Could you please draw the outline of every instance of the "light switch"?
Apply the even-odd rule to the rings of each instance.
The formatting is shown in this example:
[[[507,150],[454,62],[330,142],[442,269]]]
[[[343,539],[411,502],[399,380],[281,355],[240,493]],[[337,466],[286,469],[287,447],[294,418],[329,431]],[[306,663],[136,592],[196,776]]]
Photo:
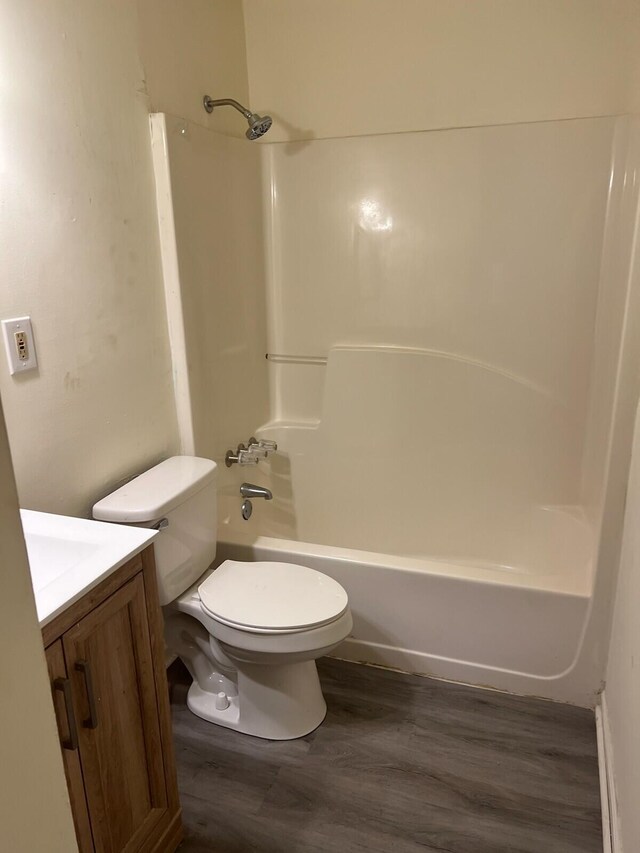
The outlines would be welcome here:
[[[22,317],[1,321],[10,374],[21,373],[36,368],[37,363],[30,317]]]

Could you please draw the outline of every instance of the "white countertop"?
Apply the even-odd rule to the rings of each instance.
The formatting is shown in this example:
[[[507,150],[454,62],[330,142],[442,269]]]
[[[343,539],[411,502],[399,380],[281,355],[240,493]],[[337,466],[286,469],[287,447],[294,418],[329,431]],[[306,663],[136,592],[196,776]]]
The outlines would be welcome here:
[[[20,510],[21,518],[26,543],[39,623],[43,627],[133,556],[143,550],[157,535],[156,530],[95,521],[28,510]]]

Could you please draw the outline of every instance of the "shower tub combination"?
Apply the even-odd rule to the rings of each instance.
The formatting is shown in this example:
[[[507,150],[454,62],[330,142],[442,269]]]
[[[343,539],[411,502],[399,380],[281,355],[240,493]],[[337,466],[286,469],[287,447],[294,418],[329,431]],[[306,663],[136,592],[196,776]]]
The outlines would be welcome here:
[[[560,571],[561,553],[538,554],[539,561],[546,562],[547,574],[537,574],[526,566],[513,567],[463,563],[425,557],[405,557],[248,534],[229,523],[223,524],[217,559],[270,560],[303,564],[327,574],[343,585],[351,602],[354,626],[352,635],[335,651],[336,657],[395,668],[405,671],[531,695],[550,696],[555,692],[550,682],[559,681],[569,673],[579,654],[590,603],[588,531],[582,521],[567,514],[545,509],[555,533],[554,539],[574,563],[573,579]],[[229,519],[237,514],[237,506],[228,506]]]
[[[311,566],[338,580],[348,592],[354,619],[353,633],[335,653],[351,660],[593,706],[602,673],[610,577],[596,563],[616,564],[615,553],[602,557],[604,506],[622,505],[624,460],[611,465],[613,439],[623,446],[634,412],[615,412],[620,400],[633,399],[632,379],[621,377],[638,184],[626,179],[640,160],[640,130],[624,119],[604,118],[270,144],[251,144],[175,117],[156,114],[151,125],[166,301],[182,451],[219,462],[218,560],[280,560]],[[224,466],[225,454],[261,425],[255,435],[278,442],[278,452],[252,469]],[[271,121],[226,98],[204,106],[233,106],[248,122],[247,138],[258,139]],[[256,500],[249,521],[241,513],[243,479],[271,490],[273,501]]]
[[[594,533],[580,506],[543,504],[544,497],[567,489],[566,468],[555,464],[570,437],[555,401],[513,377],[466,360],[433,353],[394,348],[348,347],[332,349],[327,365],[322,419],[316,424],[267,424],[257,435],[277,441],[280,450],[266,464],[251,469],[251,479],[273,490],[273,501],[256,501],[251,521],[242,520],[236,476],[247,476],[247,469],[227,473],[220,493],[218,559],[275,560],[305,564],[334,578],[348,591],[354,619],[353,633],[335,653],[338,657],[527,694],[564,697],[563,681],[579,657],[589,611],[593,578]],[[403,425],[402,447],[397,447],[397,411],[412,415]],[[422,389],[419,407],[409,399],[417,386]],[[357,403],[347,401],[353,387],[361,388]],[[474,417],[474,437],[469,441],[469,418]],[[380,399],[388,401],[384,412],[378,410]],[[415,470],[425,472],[417,482]]]

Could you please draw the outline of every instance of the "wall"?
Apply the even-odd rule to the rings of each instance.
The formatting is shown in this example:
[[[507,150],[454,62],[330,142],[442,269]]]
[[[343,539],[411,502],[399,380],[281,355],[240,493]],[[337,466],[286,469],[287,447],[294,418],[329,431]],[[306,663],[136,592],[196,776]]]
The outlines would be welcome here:
[[[38,625],[22,531],[18,514],[18,504],[2,411],[0,406],[0,566],[2,570],[2,594],[0,598],[0,618],[4,649],[0,664],[0,678],[4,689],[0,709],[0,849],[14,853],[31,853],[45,850],[49,853],[70,853],[77,849],[68,798],[40,631]]]
[[[609,741],[608,758],[613,766],[617,807],[618,824],[615,829],[619,834],[621,845],[615,849],[631,852],[636,850],[640,832],[640,815],[637,805],[640,794],[640,740],[638,736],[638,718],[640,714],[640,679],[638,669],[640,662],[640,621],[638,617],[638,605],[640,594],[640,417],[636,417],[635,431],[628,493],[621,562],[606,680],[606,704]]]
[[[610,185],[605,226],[597,310],[593,344],[594,355],[592,364],[586,439],[584,444],[582,486],[583,502],[595,523],[602,512],[613,434],[612,427],[616,420],[616,409],[620,400],[625,401],[625,443],[629,451],[633,424],[635,382],[629,382],[629,361],[634,362],[635,353],[626,353],[621,341],[625,335],[629,340],[629,309],[631,292],[634,237],[640,190],[638,182],[629,178],[637,171],[640,161],[640,118],[626,115],[616,121],[612,153]],[[619,527],[615,538],[620,539],[623,515],[619,511]],[[625,478],[628,467],[628,454],[621,468]],[[606,561],[616,566],[619,557],[612,556]],[[622,367],[623,373],[621,382],[618,376]]]
[[[266,363],[265,283],[262,224],[260,149],[245,139],[235,139],[172,116],[152,115],[152,135],[167,307],[171,336],[174,343],[179,420],[182,444],[188,451],[223,462],[225,451],[244,441],[268,418],[268,391]],[[233,483],[246,469],[230,472],[221,463],[220,484],[230,478]]]
[[[281,449],[291,457],[290,483],[281,476],[270,513],[283,512],[295,493],[295,507],[289,507],[289,535],[303,540],[403,554],[429,553],[510,564],[519,550],[506,540],[527,525],[532,505],[580,505],[582,452],[588,406],[601,255],[615,119],[604,118],[319,140],[303,144],[264,145],[269,246],[270,365],[273,394],[272,419],[288,423]],[[397,496],[411,493],[420,524]]]
[[[23,507],[80,515],[88,514],[93,501],[122,479],[179,450],[160,263],[149,133],[150,102],[141,57],[146,61],[153,103],[203,119],[200,103],[205,85],[222,85],[225,95],[248,98],[241,4],[228,2],[175,3],[155,3],[106,0],[80,6],[57,0],[48,2],[0,0],[0,146],[2,286],[0,290],[0,317],[31,314],[40,370],[12,379],[0,354],[0,385]],[[0,614],[6,646],[13,647],[0,664],[5,699],[0,705],[0,848],[21,853],[71,853],[76,847],[42,647],[17,509],[18,505],[4,424],[0,411],[0,563],[3,574]],[[224,110],[206,121],[232,133],[243,133],[241,118]]]
[[[3,203],[0,215],[4,283],[0,293],[0,318],[31,314],[39,363],[39,372],[11,378],[0,355],[0,391],[4,402],[21,504],[29,508],[79,515],[87,514],[93,501],[122,479],[176,451],[178,446],[158,244],[148,124],[148,106],[137,48],[135,6],[125,0],[89,4],[82,12],[62,0],[2,3],[1,54],[3,84],[0,97],[0,151]]]
[[[590,120],[314,141],[292,153],[288,145],[269,146],[273,253],[272,298],[277,321],[271,331],[270,352],[324,357],[337,344],[380,344],[428,348],[472,359],[510,373],[569,405],[581,422],[585,415],[614,122],[609,119]]]
[[[608,571],[611,586],[602,593],[609,599],[616,595],[609,643],[610,619],[603,622],[599,646],[600,657],[607,658],[603,710],[607,760],[614,787],[610,794],[614,797],[613,828],[617,851],[634,851],[640,836],[637,801],[640,790],[640,745],[637,722],[640,711],[640,679],[637,674],[640,651],[637,606],[640,599],[640,539],[638,535],[638,516],[640,512],[640,418],[637,411],[640,380],[640,210],[638,204],[639,182],[627,179],[628,197],[626,216],[632,221],[618,223],[618,233],[624,242],[619,256],[626,261],[627,273],[621,293],[612,293],[613,301],[607,308],[607,317],[617,321],[613,309],[617,302],[623,302],[623,344],[618,375],[613,391],[607,390],[607,395],[615,394],[613,437],[609,461],[608,491],[603,522],[603,545],[602,564]],[[630,121],[627,131],[627,161],[622,173],[628,176],[638,173],[640,158],[640,119],[636,116]],[[622,265],[609,271],[615,280],[625,269]],[[610,355],[605,346],[604,375]],[[624,530],[620,520],[624,512]]]
[[[247,106],[249,97],[243,12],[240,0],[138,0],[140,27],[140,50],[152,112],[165,112],[196,122],[213,130],[235,136],[243,136],[246,126],[242,117],[232,108],[217,109],[210,115],[203,110],[202,101],[204,93],[216,98],[234,98]]]
[[[507,0],[405,0],[400,4],[391,0],[244,0],[250,91],[254,109],[271,113],[277,121],[268,140],[304,139],[589,116],[624,112],[633,98],[631,67],[637,42],[639,6],[635,0],[542,0],[533,4]]]
[[[141,48],[151,106],[156,185],[167,310],[172,344],[179,425],[182,449],[222,461],[226,450],[245,440],[267,416],[266,321],[261,192],[260,148],[245,139],[246,123],[234,109],[224,108],[207,115],[202,106],[202,96],[231,97],[248,106],[249,98],[243,11],[241,0],[161,0],[139,0]],[[235,472],[220,470],[221,490]]]
[[[633,176],[640,172],[640,117],[627,116],[617,120],[613,157],[612,182],[605,229],[590,401],[583,473],[583,502],[593,524],[597,550],[591,614],[583,642],[584,652],[573,673],[575,682],[589,684],[601,690],[604,686],[611,626],[613,600],[616,590],[635,414],[640,392],[640,265],[638,261],[639,196],[640,188]]]

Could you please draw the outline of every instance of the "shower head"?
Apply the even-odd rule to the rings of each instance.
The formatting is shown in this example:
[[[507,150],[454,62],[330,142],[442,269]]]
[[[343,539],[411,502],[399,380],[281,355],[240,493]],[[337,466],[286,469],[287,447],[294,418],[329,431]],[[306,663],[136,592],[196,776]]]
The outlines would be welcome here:
[[[272,118],[269,116],[261,116],[253,113],[251,116],[247,118],[249,125],[245,135],[250,140],[254,140],[259,138],[265,134],[270,128],[272,124]]]
[[[224,106],[232,106],[243,114],[249,125],[245,135],[250,140],[258,139],[268,131],[272,124],[272,118],[269,116],[261,116],[252,112],[233,99],[221,99],[215,100],[206,94],[203,99],[203,104],[205,109],[208,113],[212,113],[215,107]]]

